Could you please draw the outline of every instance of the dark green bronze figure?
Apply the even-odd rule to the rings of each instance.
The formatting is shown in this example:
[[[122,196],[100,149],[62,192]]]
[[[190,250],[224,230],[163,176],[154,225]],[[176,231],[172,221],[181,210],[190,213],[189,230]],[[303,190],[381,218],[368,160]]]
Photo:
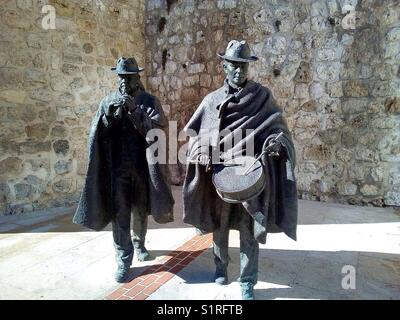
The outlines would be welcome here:
[[[88,142],[88,167],[86,180],[80,201],[73,220],[74,222],[95,230],[102,230],[108,223],[112,223],[113,238],[118,268],[115,276],[116,282],[124,282],[128,279],[130,267],[135,250],[139,261],[148,260],[149,254],[145,247],[145,239],[147,228],[147,218],[150,213],[156,222],[165,223],[173,221],[173,200],[169,183],[169,171],[165,164],[154,162],[153,153],[148,150],[153,141],[146,135],[150,129],[161,129],[167,127],[167,122],[157,98],[145,92],[140,80],[139,72],[144,70],[137,65],[136,59],[120,57],[117,62],[117,66],[111,69],[118,75],[118,89],[104,98],[101,102],[91,125]],[[131,236],[131,214],[133,214],[133,244]]]
[[[213,232],[213,242],[214,260],[216,265],[215,280],[216,284],[224,284],[228,282],[227,268],[229,260],[228,250],[229,230],[234,228],[240,232],[240,281],[243,299],[254,299],[253,287],[257,283],[259,243],[265,243],[267,232],[284,232],[292,239],[296,240],[297,214],[297,194],[294,174],[295,158],[294,146],[286,122],[269,89],[247,78],[249,63],[257,60],[256,56],[251,56],[248,44],[244,41],[231,40],[228,45],[225,53],[217,55],[223,59],[223,68],[226,75],[224,86],[206,96],[184,129],[191,137],[189,142],[187,172],[183,188],[184,210],[184,222],[194,225],[203,233]],[[253,164],[247,163],[243,170],[232,174],[232,168],[227,170],[238,159],[254,159]],[[255,154],[244,158],[251,143]],[[259,174],[253,184],[249,176],[258,170]],[[225,132],[224,137],[220,136],[220,132]],[[227,155],[233,156],[230,161]],[[230,172],[225,177],[224,172]]]

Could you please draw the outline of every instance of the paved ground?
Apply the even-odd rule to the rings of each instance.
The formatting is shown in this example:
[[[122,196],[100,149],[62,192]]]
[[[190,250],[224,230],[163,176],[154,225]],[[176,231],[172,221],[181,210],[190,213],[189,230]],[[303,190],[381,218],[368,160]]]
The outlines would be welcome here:
[[[17,216],[0,216],[0,299],[103,299],[107,297],[161,299],[239,299],[239,284],[235,281],[239,272],[238,233],[232,230],[230,240],[230,255],[232,260],[229,269],[230,283],[226,286],[218,286],[213,283],[214,268],[210,246],[211,237],[197,237],[194,229],[181,222],[180,188],[175,188],[174,193],[177,203],[175,212],[176,222],[164,226],[151,222],[146,243],[154,259],[145,263],[134,262],[132,269],[132,283],[122,286],[114,282],[113,273],[115,269],[114,254],[110,229],[100,232],[89,231],[71,223],[73,208],[63,208]],[[393,209],[362,207],[305,201],[299,201],[298,241],[294,242],[282,234],[268,234],[267,244],[260,247],[260,263],[259,279],[255,293],[257,299],[400,299],[400,215]],[[355,271],[355,289],[346,290],[342,288],[343,279],[353,267]],[[139,287],[146,291],[133,295],[133,288]]]

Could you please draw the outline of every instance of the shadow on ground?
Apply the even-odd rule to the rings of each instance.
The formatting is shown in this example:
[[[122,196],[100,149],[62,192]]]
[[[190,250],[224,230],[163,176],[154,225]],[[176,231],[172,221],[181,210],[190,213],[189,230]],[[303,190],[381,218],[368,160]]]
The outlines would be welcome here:
[[[260,249],[259,260],[259,281],[255,289],[256,299],[400,299],[400,255],[370,252],[344,251],[325,252],[321,251]],[[213,284],[215,269],[213,259],[212,250],[208,249],[205,253],[192,262],[185,268],[176,274],[180,286],[190,289],[191,285],[198,284]],[[238,299],[239,286],[236,282],[239,275],[239,248],[229,248],[231,259],[228,270],[229,284],[223,287],[216,299]],[[167,290],[174,299],[212,299],[205,292],[203,297],[196,295],[191,297],[189,292],[182,295],[172,294],[167,282],[166,287],[160,290]],[[146,271],[146,267],[131,268],[131,279],[141,275],[151,274],[151,271]],[[151,251],[152,257],[167,255],[177,255],[182,251]],[[236,295],[231,293],[236,290]],[[185,290],[178,290],[179,293]],[[171,285],[176,287],[176,283]]]

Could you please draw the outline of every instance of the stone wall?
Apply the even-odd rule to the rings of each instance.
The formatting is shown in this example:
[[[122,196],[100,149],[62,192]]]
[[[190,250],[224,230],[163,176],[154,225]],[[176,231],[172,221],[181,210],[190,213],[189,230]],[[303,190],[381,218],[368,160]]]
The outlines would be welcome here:
[[[399,86],[400,40],[399,1],[395,0],[338,0],[300,1],[266,0],[99,0],[11,0],[2,2],[0,24],[0,214],[10,214],[73,203],[78,199],[85,173],[87,131],[99,100],[115,86],[115,77],[109,70],[118,56],[134,54],[140,65],[146,65],[145,74],[149,90],[160,98],[167,115],[182,128],[206,94],[222,85],[224,77],[216,52],[223,52],[230,39],[247,39],[260,60],[250,66],[250,77],[269,87],[282,107],[295,140],[298,158],[297,173],[300,198],[316,200],[378,205],[400,205],[399,126],[400,99]],[[42,29],[42,6],[52,4],[56,10],[56,30]],[[355,29],[350,29],[343,22],[350,17],[344,7],[351,3],[356,11]],[[173,166],[174,183],[182,182],[184,168]]]
[[[93,115],[101,98],[115,86],[115,77],[109,69],[120,55],[135,55],[140,65],[144,65],[144,42],[143,38],[144,0],[127,1],[55,0],[50,1],[30,0],[3,0],[0,22],[0,211],[3,215],[68,204],[77,200],[81,189],[85,173],[87,132]],[[42,28],[42,21],[46,14],[42,12],[42,7],[48,3],[56,9],[56,30]]]
[[[160,98],[171,119],[177,121],[180,129],[185,124],[204,96],[209,92],[221,86],[224,78],[216,52],[223,52],[230,39],[247,39],[260,60],[250,66],[251,78],[271,88],[273,93],[283,110],[294,138],[298,157],[296,170],[300,198],[357,204],[388,205],[400,205],[399,146],[400,78],[400,24],[399,20],[400,2],[395,0],[377,1],[370,0],[348,1],[339,0],[297,1],[268,0],[168,1],[148,0],[146,4],[146,62],[149,89]],[[355,20],[351,21],[352,11],[344,5],[352,5],[355,10]],[[183,173],[182,167],[176,178]]]

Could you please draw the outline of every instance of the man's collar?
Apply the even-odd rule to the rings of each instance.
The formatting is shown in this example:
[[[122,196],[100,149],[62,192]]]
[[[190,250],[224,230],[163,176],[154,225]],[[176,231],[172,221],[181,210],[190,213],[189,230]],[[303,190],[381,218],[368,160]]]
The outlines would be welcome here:
[[[225,93],[228,95],[229,94],[234,94],[238,92],[246,86],[248,82],[248,79],[246,79],[244,83],[242,85],[235,88],[228,83],[228,79],[225,79],[224,84],[225,89]]]

